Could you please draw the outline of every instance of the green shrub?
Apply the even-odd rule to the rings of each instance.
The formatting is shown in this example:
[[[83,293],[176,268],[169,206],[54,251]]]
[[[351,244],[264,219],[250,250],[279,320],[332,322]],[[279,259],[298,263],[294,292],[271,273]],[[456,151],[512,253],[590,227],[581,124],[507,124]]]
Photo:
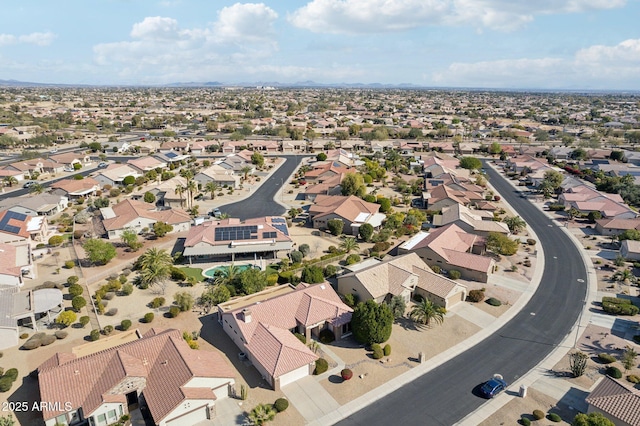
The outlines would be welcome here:
[[[468,294],[467,299],[468,301],[476,303],[481,301],[484,300],[484,291],[480,290],[470,290]]]
[[[432,265],[431,267],[432,271],[436,273],[436,274],[440,274],[442,270],[440,266],[436,265]]]
[[[0,377],[0,392],[6,392],[10,390],[13,384],[13,382],[10,377],[2,376],[4,377]]]
[[[328,369],[328,364],[327,360],[323,358],[320,358],[316,360],[315,365],[314,375],[319,375],[325,373]]]
[[[294,333],[295,336],[304,344],[306,344],[306,337],[303,335],[299,333]]]
[[[352,308],[355,307],[356,303],[356,298],[354,294],[347,294],[345,295],[344,296],[344,303],[348,306]]]
[[[636,384],[640,383],[640,376],[634,375],[629,375],[625,378],[631,383]]]
[[[323,275],[326,277],[332,277],[336,275],[337,271],[337,267],[334,265],[328,264],[324,269]]]
[[[130,320],[126,319],[124,320],[122,320],[120,325],[122,330],[125,331],[129,329],[131,327],[132,323]]]
[[[69,334],[65,331],[63,330],[59,330],[54,333],[54,334],[57,339],[63,339],[67,337],[68,335]]]
[[[455,280],[460,279],[461,275],[460,271],[456,270],[450,270],[448,274],[450,279]]]
[[[89,337],[91,341],[97,341],[100,337],[100,331],[101,330],[95,329],[90,332],[90,336]]]
[[[328,344],[334,341],[335,341],[335,336],[333,332],[331,330],[327,329],[322,329],[319,334],[319,338],[320,342],[324,344]]]
[[[383,352],[384,356],[389,356],[391,353],[391,348],[390,344],[386,344],[383,348]]]
[[[19,374],[17,369],[15,368],[10,368],[4,373],[3,377],[9,377],[13,383],[14,382],[15,382]]]
[[[351,379],[353,377],[353,373],[351,369],[346,368],[341,370],[341,375],[342,379],[346,381]]]
[[[184,281],[188,278],[187,277],[186,273],[182,270],[178,268],[172,267],[171,270],[171,279],[177,281]]]
[[[501,306],[502,302],[499,300],[495,298],[491,297],[492,298],[487,299],[486,303],[492,306]]]
[[[72,297],[81,296],[83,293],[83,287],[78,284],[71,284],[68,289],[69,293]]]
[[[525,417],[521,417],[520,422],[523,426],[529,426],[531,425],[531,421],[527,418]]]
[[[550,421],[554,422],[558,422],[562,421],[562,418],[556,413],[549,413],[547,417]]]
[[[78,276],[72,275],[67,278],[67,284],[71,285],[76,284],[79,282],[79,278]]]
[[[354,253],[351,254],[346,257],[345,262],[345,264],[348,265],[352,265],[357,263],[360,262],[361,259],[359,255]]]
[[[72,298],[72,306],[75,311],[78,312],[84,307],[85,307],[87,303],[85,299],[81,296],[79,295]]]
[[[284,398],[278,398],[273,405],[276,410],[276,411],[281,412],[285,411],[288,408],[289,404],[288,400]]]
[[[108,325],[104,327],[103,331],[105,335],[109,335],[114,331],[114,327],[112,325]]]
[[[179,315],[181,311],[179,307],[177,306],[171,306],[169,310],[169,315],[171,318],[175,318]]]
[[[606,372],[607,375],[613,378],[618,379],[622,378],[622,374],[620,370],[616,367],[612,366],[608,366],[610,367],[607,367]]]
[[[609,364],[615,362],[616,360],[617,359],[613,356],[609,354],[605,353],[601,353],[597,355],[599,361],[605,364]]]
[[[122,288],[122,294],[125,296],[131,295],[134,289],[134,288],[132,284],[126,283],[128,284],[124,284]]]
[[[67,269],[73,269],[75,266],[75,262],[72,260],[68,260],[70,261],[65,261],[64,266]]]
[[[623,304],[604,302],[602,305],[604,311],[611,314],[629,316],[634,316],[640,312],[640,308],[634,305],[630,304]]]
[[[541,410],[537,410],[537,409],[533,411],[533,416],[536,420],[540,420],[545,418],[545,413]]]
[[[83,328],[90,322],[90,317],[86,316],[81,316],[79,320],[79,322]]]
[[[152,322],[154,318],[154,314],[151,312],[149,312],[144,315],[143,319],[145,323],[150,323]]]
[[[602,299],[602,303],[607,303],[620,304],[627,305],[632,304],[632,303],[630,299],[619,298],[615,297],[604,296]]]
[[[25,340],[23,339],[27,339],[29,336],[29,334],[27,333],[23,333],[21,334],[20,334],[19,338]]]
[[[58,246],[62,244],[64,240],[65,239],[61,236],[59,235],[55,235],[51,237],[50,237],[48,241],[48,244],[51,246]]]
[[[384,352],[382,348],[379,344],[376,343],[371,346],[371,348],[373,353],[372,354],[373,359],[379,359],[383,358],[384,354]]]
[[[161,297],[156,297],[151,301],[150,306],[151,307],[155,309],[156,309],[164,305],[166,301],[165,302],[165,298]]]

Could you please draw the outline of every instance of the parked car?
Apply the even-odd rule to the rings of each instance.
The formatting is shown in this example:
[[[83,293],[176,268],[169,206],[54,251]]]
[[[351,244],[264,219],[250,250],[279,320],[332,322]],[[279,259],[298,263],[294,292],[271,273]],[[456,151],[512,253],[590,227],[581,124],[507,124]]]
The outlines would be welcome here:
[[[490,380],[484,383],[480,389],[480,392],[484,398],[490,399],[494,397],[504,390],[508,386],[505,380],[499,375],[494,375]]]
[[[98,168],[106,168],[110,165],[106,162],[101,162],[98,164]]]
[[[38,183],[35,181],[28,181],[23,184],[23,188],[29,188]]]
[[[64,170],[66,172],[73,172],[76,170],[72,167],[64,167],[63,171]]]

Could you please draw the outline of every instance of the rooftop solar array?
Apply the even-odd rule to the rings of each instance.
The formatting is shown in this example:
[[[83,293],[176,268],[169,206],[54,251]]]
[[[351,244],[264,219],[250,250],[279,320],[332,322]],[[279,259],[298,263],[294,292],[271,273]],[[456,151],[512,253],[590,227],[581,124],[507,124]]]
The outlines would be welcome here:
[[[288,236],[289,235],[288,228],[286,224],[287,223],[278,224],[280,223],[273,223],[272,226],[277,229],[284,234]]]
[[[214,237],[215,241],[231,241],[242,240],[257,239],[258,226],[238,226],[218,228],[215,229],[215,235]]]
[[[7,211],[4,217],[0,221],[0,230],[10,233],[14,234],[18,234],[20,231],[20,227],[14,226],[9,224],[10,219],[15,219],[19,221],[26,221],[27,216],[23,214],[11,211]]]
[[[277,238],[277,233],[275,232],[263,232],[263,239],[266,239]]]

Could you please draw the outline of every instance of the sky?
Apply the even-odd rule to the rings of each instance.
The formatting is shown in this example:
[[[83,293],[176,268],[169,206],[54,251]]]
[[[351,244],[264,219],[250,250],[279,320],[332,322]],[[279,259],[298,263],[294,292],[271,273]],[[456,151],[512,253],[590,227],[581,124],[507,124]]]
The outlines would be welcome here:
[[[509,89],[640,90],[640,0],[268,0],[259,4],[217,0],[24,0],[3,3],[0,31],[0,79],[56,84],[159,85],[180,82],[220,82],[226,84],[273,82],[292,84],[308,81],[327,84],[356,83],[409,84],[426,87],[464,87]]]

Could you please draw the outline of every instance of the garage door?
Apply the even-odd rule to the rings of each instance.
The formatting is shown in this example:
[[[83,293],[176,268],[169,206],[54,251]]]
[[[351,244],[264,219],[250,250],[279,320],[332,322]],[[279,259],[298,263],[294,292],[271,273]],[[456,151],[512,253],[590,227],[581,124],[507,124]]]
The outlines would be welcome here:
[[[179,416],[171,420],[167,421],[167,426],[174,426],[193,425],[199,422],[207,419],[207,409],[205,405],[192,411]]]
[[[309,375],[309,369],[308,365],[280,376],[280,387],[287,385]]]

